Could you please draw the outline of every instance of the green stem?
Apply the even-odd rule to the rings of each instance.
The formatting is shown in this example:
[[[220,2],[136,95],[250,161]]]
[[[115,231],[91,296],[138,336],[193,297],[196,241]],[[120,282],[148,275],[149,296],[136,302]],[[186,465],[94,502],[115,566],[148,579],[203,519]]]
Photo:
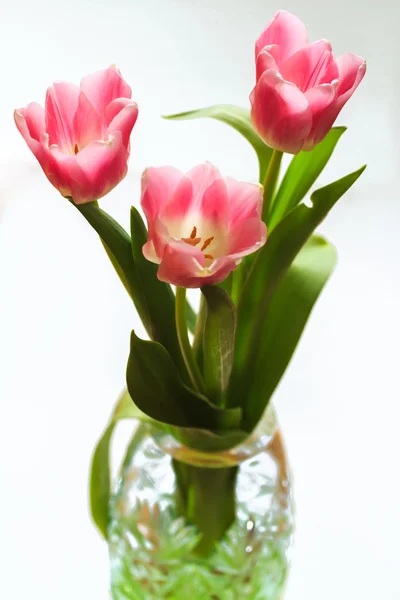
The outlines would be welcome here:
[[[264,197],[262,217],[263,221],[266,223],[268,222],[268,217],[270,212],[280,170],[280,167],[283,155],[283,152],[274,149],[271,158],[263,185],[264,187]]]
[[[205,393],[205,386],[191,346],[188,335],[186,312],[186,288],[176,287],[175,313],[177,334],[183,358],[193,385],[194,389],[201,393]]]
[[[197,319],[194,335],[194,339],[192,348],[195,358],[196,362],[200,369],[202,369],[203,363],[203,334],[204,326],[206,315],[206,304],[205,299],[203,294],[201,294],[200,302],[200,306],[198,314]]]
[[[173,464],[178,484],[178,508],[188,521],[197,527],[201,538],[196,548],[196,553],[202,556],[207,556],[214,548],[216,542],[220,541],[223,536],[235,519],[236,511],[236,503],[235,492],[238,467],[212,468],[188,465],[174,459]]]

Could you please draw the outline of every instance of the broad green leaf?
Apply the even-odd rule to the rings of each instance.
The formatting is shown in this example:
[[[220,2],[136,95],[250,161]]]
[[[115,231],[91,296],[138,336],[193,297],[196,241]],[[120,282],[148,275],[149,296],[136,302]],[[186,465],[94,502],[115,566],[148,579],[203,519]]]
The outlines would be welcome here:
[[[330,158],[340,138],[347,128],[344,127],[334,127],[327,135],[312,151],[307,152],[303,151],[293,157],[276,194],[268,224],[270,232],[282,218],[303,199],[326,165]]]
[[[240,422],[241,409],[221,409],[210,403],[207,398],[191,390],[182,382],[177,369],[166,349],[160,343],[142,340],[132,331],[131,342],[131,349],[127,369],[127,385],[130,395],[135,398],[135,404],[145,413],[157,421],[178,427],[185,427],[215,431],[237,429]]]
[[[254,128],[251,122],[249,111],[244,108],[232,105],[225,104],[221,104],[167,116],[163,117],[170,120],[185,120],[201,118],[212,118],[228,124],[239,132],[253,147],[257,155],[260,168],[260,181],[264,180],[272,153],[272,149],[263,142]]]
[[[171,288],[167,283],[160,281],[157,277],[158,265],[151,262],[144,257],[142,249],[148,238],[148,233],[142,218],[136,208],[131,207],[131,227],[132,253],[136,268],[137,276],[146,304],[146,308],[150,318],[151,330],[149,334],[151,339],[158,342],[164,346],[174,361],[179,371],[183,377],[187,377],[187,371],[183,361],[176,330],[175,321],[175,297]]]
[[[135,405],[126,390],[120,397],[115,407],[112,415],[108,424],[97,443],[93,454],[90,473],[90,508],[92,517],[94,522],[105,539],[107,540],[109,519],[109,506],[111,491],[110,460],[110,448],[113,432],[119,420],[126,419],[137,419],[141,421],[156,424],[153,420],[139,410]],[[138,432],[143,432],[143,430],[138,430],[135,434],[134,439],[138,441]]]
[[[221,288],[214,286],[203,286],[201,290],[206,300],[206,310],[203,333],[203,373],[209,397],[219,405],[227,388],[232,367],[236,321],[236,309],[229,295]]]
[[[336,262],[336,252],[333,246],[319,236],[313,235],[301,250],[286,273],[272,298],[264,318],[260,323],[260,341],[252,376],[247,381],[246,403],[244,409],[244,422],[251,429],[260,419],[274,391],[285,371],[294,352],[314,305],[333,270]]]
[[[342,195],[354,184],[366,167],[362,168],[331,184],[314,192],[311,197],[312,207],[302,204],[293,209],[273,230],[265,246],[259,251],[247,278],[238,309],[238,321],[235,348],[234,365],[230,383],[229,406],[239,406],[246,395],[247,386],[253,375],[254,366],[263,329],[261,325],[276,289],[295,257],[311,235]]]
[[[71,200],[71,202],[79,211],[98,234],[102,242],[113,265],[134,302],[137,311],[147,331],[151,335],[152,326],[147,306],[140,283],[132,254],[131,243],[131,239],[129,235],[113,218],[100,208],[96,202],[78,205]]]

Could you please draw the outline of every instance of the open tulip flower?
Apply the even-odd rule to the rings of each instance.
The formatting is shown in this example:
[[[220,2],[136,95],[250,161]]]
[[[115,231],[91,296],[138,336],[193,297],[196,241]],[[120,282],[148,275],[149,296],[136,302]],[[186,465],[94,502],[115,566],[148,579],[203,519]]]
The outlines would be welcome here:
[[[266,226],[261,220],[262,198],[262,187],[255,184],[240,182],[227,177],[223,178],[215,167],[207,163],[194,168],[186,174],[172,167],[150,168],[145,171],[142,180],[142,207],[148,220],[149,238],[143,249],[147,260],[160,264],[157,275],[160,280],[182,287],[193,288],[220,282],[241,262],[241,258],[258,250],[266,242]]]
[[[302,150],[310,150],[323,139],[331,128],[342,108],[357,88],[366,71],[366,62],[360,57],[349,53],[335,59],[329,41],[322,40],[309,44],[307,32],[304,24],[294,16],[284,11],[278,11],[256,42],[256,85],[250,97],[252,108],[251,114],[254,125],[265,142],[274,149],[295,154]]]
[[[27,107],[16,110],[14,116],[17,127],[40,164],[49,181],[66,197],[71,197],[76,204],[90,202],[102,197],[117,185],[126,176],[129,153],[129,137],[138,115],[137,105],[131,100],[131,89],[114,66],[105,70],[93,73],[82,80],[80,87],[66,82],[57,82],[47,90],[45,108],[36,103],[31,103]]]

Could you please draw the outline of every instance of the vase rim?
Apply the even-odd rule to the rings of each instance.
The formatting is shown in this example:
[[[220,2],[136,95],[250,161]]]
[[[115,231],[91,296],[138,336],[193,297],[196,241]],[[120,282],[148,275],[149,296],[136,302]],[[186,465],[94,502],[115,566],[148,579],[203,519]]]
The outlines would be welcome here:
[[[195,466],[214,468],[234,467],[266,450],[273,439],[278,428],[275,410],[271,404],[265,412],[263,417],[250,435],[241,443],[225,450],[213,451],[195,449],[184,445],[172,435],[156,428],[152,433],[152,436],[156,445],[173,458],[181,462]]]

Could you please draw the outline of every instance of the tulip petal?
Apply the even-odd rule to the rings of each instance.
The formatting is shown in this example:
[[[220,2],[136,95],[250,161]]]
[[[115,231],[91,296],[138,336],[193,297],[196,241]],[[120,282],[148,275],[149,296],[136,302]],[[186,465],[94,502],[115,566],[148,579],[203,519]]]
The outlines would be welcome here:
[[[42,106],[37,103],[31,103],[27,106],[16,110],[14,114],[15,121],[18,129],[26,142],[30,138],[39,142],[40,142],[45,132],[45,112]]]
[[[108,135],[112,135],[115,131],[120,131],[122,135],[122,141],[125,147],[128,147],[130,135],[138,117],[138,108],[137,104],[128,99],[122,98],[115,100],[109,104],[105,112],[107,118],[117,110],[108,127],[107,132]]]
[[[165,166],[167,167],[152,167],[145,170],[142,176],[141,189],[141,204],[149,224],[163,209],[167,205],[179,183],[183,177],[183,173],[179,170],[173,167]]]
[[[143,253],[146,259],[152,262],[159,264],[164,253],[165,247],[171,240],[171,236],[169,230],[160,218],[156,217],[153,221],[149,222],[148,227],[148,240],[143,247]]]
[[[222,229],[227,221],[228,213],[228,198],[226,185],[223,178],[214,180],[212,184],[205,190],[200,202],[200,212],[202,221],[216,230]]]
[[[197,247],[189,245],[182,241],[174,241],[172,240],[165,248],[157,275],[158,279],[174,285],[185,287],[199,287],[199,285],[192,285],[193,281],[198,281],[202,274],[205,262],[204,254]]]
[[[366,71],[366,61],[359,56],[352,54],[346,54],[336,59],[339,71],[339,77],[338,100],[341,109],[354,92],[360,83],[364,76]]]
[[[92,201],[105,195],[112,189],[125,177],[127,170],[127,165],[128,153],[122,142],[122,135],[116,133],[108,142],[96,141],[92,142],[76,155],[75,160],[89,182],[86,190],[83,186],[73,197],[74,202],[78,204]]]
[[[315,117],[310,138],[306,144],[305,149],[310,149],[322,140],[332,127],[337,117],[344,105],[352,95],[360,83],[364,76],[366,71],[366,63],[361,57],[350,54],[335,59],[339,69],[339,81],[334,85],[337,87],[334,100],[323,110],[319,110],[319,114]]]
[[[100,115],[104,115],[107,106],[114,100],[118,98],[131,98],[132,92],[130,87],[123,79],[118,69],[114,66],[110,66],[108,69],[101,70],[87,76],[81,81],[80,88]]]
[[[50,183],[62,194],[66,196],[70,195],[70,186],[66,181],[61,169],[60,169],[57,150],[62,159],[73,158],[71,155],[65,155],[55,147],[50,150],[48,147],[48,140],[43,128],[44,112],[43,108],[33,103],[25,108],[14,111],[14,117],[16,125],[21,134],[24,138],[28,146],[38,161]]]
[[[283,78],[293,83],[303,92],[323,83],[329,83],[338,78],[339,72],[333,56],[331,44],[325,40],[320,40],[302,48],[289,58],[289,60],[282,65],[280,71]]]
[[[258,81],[261,76],[263,72],[270,69],[279,70],[277,65],[279,61],[280,51],[279,46],[275,45],[265,47],[257,56],[256,61],[256,80]]]
[[[189,171],[186,175],[192,182],[193,188],[193,197],[192,212],[199,212],[201,205],[203,196],[205,192],[216,180],[221,179],[221,175],[217,168],[210,163],[205,163],[195,167]]]
[[[74,118],[77,111],[79,100],[79,88],[73,84],[65,82],[57,82],[47,90],[45,111],[46,115],[46,131],[49,136],[49,144],[59,146],[64,152],[73,153],[75,144],[74,133]]]
[[[91,197],[91,185],[88,178],[78,164],[75,154],[66,154],[57,146],[52,146],[46,151],[50,162],[46,174],[53,184],[64,197],[71,197],[77,203],[77,199],[84,196],[83,202],[94,200]],[[55,178],[54,182],[49,178],[49,173]]]
[[[79,100],[77,110],[73,122],[74,148],[74,153],[83,150],[90,142],[103,140],[103,134],[101,121],[99,116],[90,102],[82,92],[79,95]]]
[[[308,44],[308,35],[305,25],[295,16],[285,11],[280,10],[276,13],[256,42],[256,56],[267,46],[276,45],[280,47],[280,53],[279,64],[283,63],[299,49]]]
[[[325,137],[331,127],[330,125],[326,126],[324,117],[324,113],[334,102],[337,96],[337,90],[338,82],[337,80],[330,84],[323,84],[306,91],[305,96],[309,104],[310,109],[312,113],[313,123],[311,131],[302,149],[305,150],[310,150]]]
[[[286,152],[295,154],[299,151],[311,130],[312,122],[311,112],[304,94],[293,84],[284,80],[277,71],[270,70],[264,72],[253,91],[250,97],[252,107],[251,114],[254,125],[266,144],[276,149]]]
[[[249,218],[256,217],[260,219],[262,211],[263,197],[263,188],[258,184],[253,184],[239,181],[226,176],[225,181],[227,189],[229,210],[228,225],[230,229],[239,223]]]
[[[239,258],[250,254],[254,252],[265,244],[267,237],[267,228],[264,222],[261,221],[259,217],[254,217],[252,218],[248,218],[241,222],[237,222],[231,229],[229,237],[229,249],[228,253],[231,258]]]
[[[191,229],[185,232],[185,228],[182,224],[187,215],[190,214],[191,204],[192,206],[193,185],[190,179],[186,176],[179,172],[181,178],[169,197],[165,205],[159,209],[161,218],[167,224],[171,235],[178,238],[190,235],[191,230],[194,224],[188,225]]]
[[[223,257],[216,260],[208,267],[204,267],[205,261],[204,256],[199,249],[183,242],[173,242],[166,247],[157,275],[160,280],[175,285],[187,288],[197,288],[203,285],[209,285],[223,281],[237,265],[238,261],[230,257]]]

